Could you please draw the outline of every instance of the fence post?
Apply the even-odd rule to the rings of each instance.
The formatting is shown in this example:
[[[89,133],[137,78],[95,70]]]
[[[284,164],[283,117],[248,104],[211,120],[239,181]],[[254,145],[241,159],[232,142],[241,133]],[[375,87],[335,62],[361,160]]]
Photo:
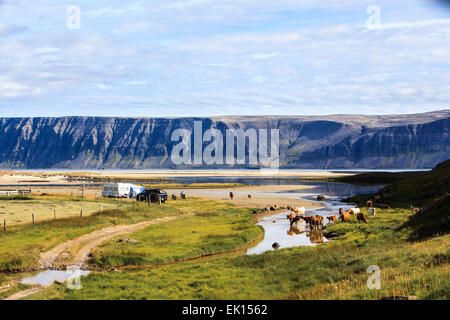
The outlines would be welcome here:
[[[84,211],[80,210],[80,218],[82,218],[83,212]]]
[[[161,205],[161,196],[158,195],[159,205]]]
[[[101,209],[101,205],[99,203],[99,210],[98,211],[100,215]]]
[[[56,220],[56,209],[54,207],[54,220]]]
[[[32,215],[32,222],[33,228],[35,225],[35,218],[33,213]]]
[[[4,224],[3,228],[5,232],[7,231],[6,224],[6,220],[4,220]]]

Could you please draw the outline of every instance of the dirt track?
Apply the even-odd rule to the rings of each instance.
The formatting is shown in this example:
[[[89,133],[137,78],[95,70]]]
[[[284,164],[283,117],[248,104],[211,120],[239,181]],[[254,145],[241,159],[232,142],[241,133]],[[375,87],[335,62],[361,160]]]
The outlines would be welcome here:
[[[43,269],[47,270],[52,269],[60,269],[62,266],[73,265],[79,268],[86,268],[90,252],[103,242],[117,236],[134,232],[154,224],[171,221],[181,217],[182,216],[172,216],[139,223],[131,225],[116,226],[95,231],[72,240],[67,241],[46,252],[41,253],[39,264],[39,269]],[[69,254],[63,255],[71,251],[76,251],[74,257],[68,258]]]
[[[187,214],[180,216],[176,216],[166,217],[130,225],[124,225],[106,228],[81,236],[75,239],[64,242],[49,251],[41,253],[39,261],[39,269],[46,270],[57,270],[69,265],[79,267],[77,268],[86,269],[88,265],[89,255],[92,251],[103,242],[124,234],[132,233],[151,225],[171,221],[183,217],[189,216],[194,214]],[[43,290],[43,287],[34,287],[29,289],[18,292],[6,298],[5,300],[18,300]],[[73,256],[68,252],[75,252]]]

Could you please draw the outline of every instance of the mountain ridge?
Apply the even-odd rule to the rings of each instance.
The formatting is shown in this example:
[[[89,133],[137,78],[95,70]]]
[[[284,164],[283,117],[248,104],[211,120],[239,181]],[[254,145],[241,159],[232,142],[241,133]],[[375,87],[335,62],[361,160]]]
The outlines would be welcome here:
[[[92,117],[86,116],[15,118],[0,118],[0,167],[6,169],[19,168],[34,169],[56,168],[93,169],[194,168],[194,166],[174,166],[170,158],[172,149],[178,142],[170,141],[170,136],[174,129],[185,129],[192,131],[194,120],[202,121],[203,132],[210,128],[217,128],[223,133],[228,129],[280,129],[280,168],[317,169],[341,169],[364,168],[370,169],[397,168],[431,168],[438,163],[450,158],[450,109],[421,114],[367,116],[361,115],[299,116],[187,117],[179,118],[157,117]],[[227,168],[226,165],[207,166],[207,168]],[[241,168],[250,166],[236,166]]]

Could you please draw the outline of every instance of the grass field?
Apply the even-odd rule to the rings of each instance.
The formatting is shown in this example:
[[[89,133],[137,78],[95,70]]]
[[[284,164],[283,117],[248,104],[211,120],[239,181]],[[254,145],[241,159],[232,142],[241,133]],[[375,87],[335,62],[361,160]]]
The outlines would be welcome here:
[[[408,240],[412,229],[402,228],[412,214],[409,210],[394,209],[381,212],[375,217],[369,217],[369,224],[347,223],[337,223],[328,227],[326,233],[333,241],[314,247],[298,247],[269,252],[260,255],[213,259],[202,261],[195,261],[137,271],[109,272],[95,272],[82,280],[83,290],[69,290],[62,284],[56,284],[31,298],[36,299],[378,299],[384,296],[397,295],[416,295],[420,299],[450,299],[450,269],[448,263],[450,255],[450,235],[444,235],[422,241],[412,242]],[[371,264],[381,267],[381,290],[369,290],[365,284],[368,278],[367,269]]]
[[[101,267],[112,267],[130,265],[153,265],[188,259],[218,253],[230,251],[243,247],[263,233],[262,227],[254,225],[254,219],[249,209],[242,209],[238,210],[228,203],[210,203],[211,210],[206,210],[205,206],[210,202],[203,201],[203,207],[197,215],[168,223],[151,226],[128,236],[139,242],[135,244],[112,241],[95,250],[93,254],[93,263]]]
[[[172,261],[180,258],[189,258],[200,255],[237,249],[262,234],[261,228],[254,225],[254,221],[250,209],[236,208],[230,204],[214,201],[191,198],[187,200],[177,201],[170,201],[161,206],[157,205],[148,206],[144,203],[135,203],[133,212],[133,204],[120,201],[108,200],[86,201],[67,200],[67,197],[59,197],[64,200],[54,200],[52,201],[71,202],[71,205],[92,204],[97,206],[99,201],[102,207],[109,205],[114,207],[80,218],[79,214],[75,217],[52,219],[43,221],[37,220],[34,228],[30,223],[8,227],[6,232],[0,232],[0,271],[8,271],[35,267],[40,252],[47,250],[62,242],[99,229],[121,224],[131,224],[163,217],[195,213],[197,216],[175,221],[170,227],[165,224],[156,225],[135,235],[142,243],[133,251],[124,244],[119,245],[125,251],[117,251],[114,257],[105,255],[98,259],[99,264],[106,264],[115,265],[122,259],[135,259],[158,246],[158,254],[154,254],[142,259],[141,263],[152,263],[156,261]],[[180,245],[183,241],[184,247],[176,252],[172,250],[171,242]],[[32,203],[36,200],[21,200],[25,203]],[[5,200],[0,203],[10,202],[19,200]],[[104,246],[105,252],[114,253]],[[122,206],[117,211],[117,205]],[[138,250],[143,246],[143,252]]]
[[[7,228],[7,232],[0,231],[0,271],[4,271],[28,268],[36,266],[38,256],[41,251],[46,251],[62,242],[96,230],[114,225],[123,224],[131,224],[162,217],[182,214],[183,212],[169,205],[165,206],[153,206],[149,207],[143,203],[139,205],[135,204],[135,211],[132,210],[132,204],[128,203],[111,200],[105,200],[101,202],[101,207],[108,205],[114,206],[114,209],[103,209],[100,213],[97,211],[87,216],[80,217],[79,215],[71,217],[46,220],[41,220],[37,219],[35,226],[32,226],[31,221],[25,224],[15,225]],[[71,206],[79,205],[90,201],[64,200],[59,200],[73,202]],[[97,209],[98,211],[98,203],[93,201]],[[35,200],[26,200],[27,203]],[[117,205],[121,206],[117,211]],[[0,202],[4,205],[5,200]]]
[[[83,211],[83,216],[88,216],[99,211],[99,204],[100,206],[100,210],[112,209],[118,207],[115,203],[104,201],[73,201],[73,199],[62,200],[49,198],[41,200],[36,197],[28,200],[16,199],[12,196],[10,200],[0,198],[0,220],[2,224],[5,219],[8,226],[19,224],[28,223],[32,222],[32,213],[35,217],[35,221],[40,221],[54,218],[54,213],[60,218],[80,216],[80,211]]]
[[[138,243],[107,241],[93,252],[93,263],[105,269],[82,278],[83,290],[68,290],[64,284],[55,284],[28,298],[33,299],[375,299],[395,295],[416,296],[420,299],[450,299],[450,241],[448,213],[449,205],[448,180],[436,171],[403,180],[385,188],[380,201],[391,200],[392,209],[385,210],[377,209],[377,216],[367,216],[367,208],[361,207],[368,219],[368,224],[357,223],[355,217],[348,223],[337,222],[326,227],[325,236],[332,241],[312,247],[296,247],[267,252],[259,255],[222,256],[186,261],[192,258],[214,253],[235,250],[261,235],[261,229],[253,224],[252,209],[238,208],[224,202],[189,198],[185,201],[170,201],[165,205],[148,207],[144,204],[133,213],[124,202],[122,210],[110,209],[84,218],[74,217],[38,223],[34,228],[29,225],[17,225],[0,235],[0,271],[33,266],[39,253],[65,240],[113,224],[128,224],[170,215],[197,214],[162,224],[153,225],[125,237],[135,239]],[[378,266],[381,271],[381,290],[371,290],[365,285],[370,275],[366,272],[370,266]],[[411,199],[419,199],[427,209],[421,214],[415,215],[406,207]],[[370,195],[352,198],[362,206]],[[9,280],[8,276],[0,276],[0,284]],[[115,203],[114,200],[103,200],[107,203]],[[127,266],[134,268],[109,268]]]

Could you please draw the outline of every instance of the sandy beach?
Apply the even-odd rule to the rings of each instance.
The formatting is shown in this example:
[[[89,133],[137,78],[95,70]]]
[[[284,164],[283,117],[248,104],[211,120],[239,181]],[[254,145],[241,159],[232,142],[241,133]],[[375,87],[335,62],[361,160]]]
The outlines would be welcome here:
[[[248,186],[229,189],[202,189],[194,190],[168,189],[166,190],[170,198],[171,194],[174,193],[179,197],[179,192],[184,191],[187,197],[195,197],[215,200],[229,202],[239,207],[266,208],[275,205],[278,207],[285,207],[289,206],[298,207],[303,207],[310,209],[324,206],[319,202],[313,202],[300,198],[299,193],[306,192],[309,187],[297,185],[267,185],[263,186]],[[231,191],[235,194],[233,200],[230,199],[229,194]],[[294,190],[298,190],[298,192],[291,192]],[[251,194],[251,198],[247,197]]]
[[[325,171],[283,170],[128,170],[74,171],[67,171],[0,171],[0,185],[17,185],[50,184],[71,185],[90,178],[95,179],[104,179],[111,178],[116,181],[123,179],[123,181],[140,179],[145,180],[170,178],[168,179],[174,179],[177,177],[250,177],[263,179],[276,177],[281,178],[290,178],[294,179],[299,178],[338,177],[353,175],[352,173]]]

